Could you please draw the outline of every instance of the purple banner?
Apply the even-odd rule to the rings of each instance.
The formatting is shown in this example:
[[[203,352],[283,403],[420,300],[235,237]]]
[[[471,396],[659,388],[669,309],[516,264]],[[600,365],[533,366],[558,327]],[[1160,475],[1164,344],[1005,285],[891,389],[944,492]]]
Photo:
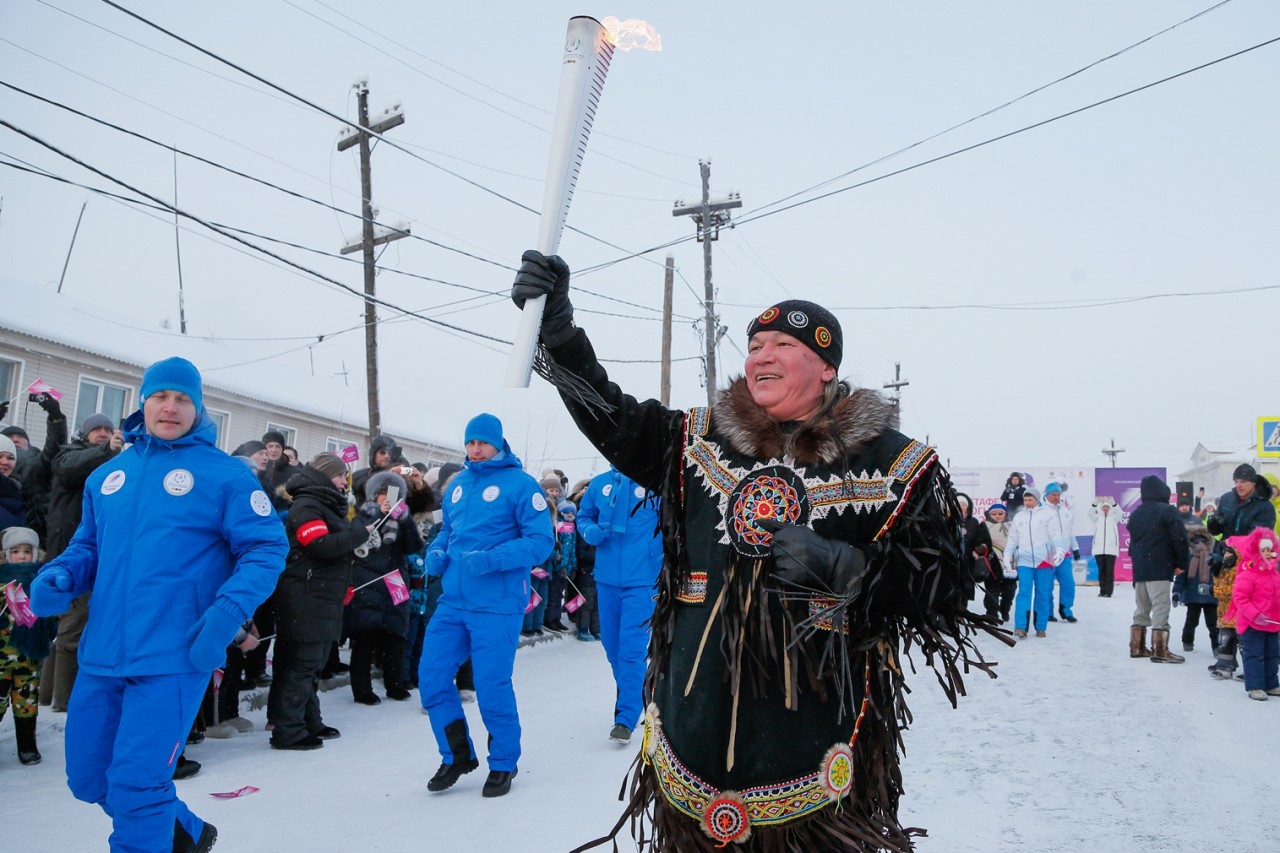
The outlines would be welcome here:
[[[1132,565],[1129,553],[1129,538],[1126,521],[1140,503],[1140,482],[1145,476],[1154,475],[1166,481],[1166,468],[1098,468],[1095,472],[1095,498],[1111,498],[1122,512],[1119,528],[1120,553],[1116,560],[1115,573],[1115,582],[1128,582],[1132,580]],[[1096,562],[1091,573],[1096,579]]]

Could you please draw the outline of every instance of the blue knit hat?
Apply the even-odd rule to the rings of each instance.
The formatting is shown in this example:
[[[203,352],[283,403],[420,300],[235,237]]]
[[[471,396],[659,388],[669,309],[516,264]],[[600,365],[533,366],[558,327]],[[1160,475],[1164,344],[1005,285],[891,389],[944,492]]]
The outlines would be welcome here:
[[[1002,503],[995,503],[988,507],[988,511],[993,511],[997,510],[1007,512],[1007,507]]]
[[[500,420],[494,415],[487,413],[482,413],[472,418],[467,424],[464,435],[464,442],[475,440],[486,442],[499,450],[503,449],[504,445],[503,428]]]
[[[1062,491],[1060,484],[1056,482],[1049,482],[1044,488],[1043,492],[1046,497],[1051,494],[1060,494]]]
[[[203,410],[202,381],[199,371],[193,364],[185,359],[175,356],[155,363],[148,367],[144,374],[141,386],[141,396],[143,401],[158,391],[172,390],[185,394],[194,402],[197,413]]]

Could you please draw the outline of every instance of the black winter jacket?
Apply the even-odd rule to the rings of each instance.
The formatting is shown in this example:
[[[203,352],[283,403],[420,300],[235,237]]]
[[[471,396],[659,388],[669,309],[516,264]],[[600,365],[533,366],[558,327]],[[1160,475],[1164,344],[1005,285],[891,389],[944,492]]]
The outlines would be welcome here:
[[[1210,533],[1221,538],[1215,549],[1215,553],[1221,555],[1223,546],[1222,542],[1231,537],[1245,535],[1258,527],[1273,529],[1276,521],[1275,507],[1271,502],[1271,485],[1260,476],[1257,481],[1257,487],[1251,496],[1242,503],[1234,489],[1228,490],[1219,500],[1215,514],[1208,521],[1207,527]]]
[[[46,544],[47,561],[51,561],[66,549],[81,520],[83,504],[84,484],[95,469],[115,456],[117,452],[110,449],[109,444],[94,445],[82,439],[78,439],[62,447],[54,459],[52,467],[52,486],[47,519],[48,538]]]
[[[49,417],[46,422],[46,440],[42,450],[30,449],[18,452],[18,463],[12,475],[21,483],[21,492],[26,505],[27,525],[37,533],[42,543],[48,543],[47,518],[51,495],[53,472],[53,462],[68,439],[67,419],[60,414],[55,417]]]
[[[1168,502],[1171,492],[1168,486],[1156,476],[1143,477],[1140,486],[1141,503],[1128,519],[1127,526],[1130,538],[1129,550],[1133,567],[1133,580],[1137,582],[1160,581],[1173,581],[1175,568],[1188,569],[1190,558],[1187,531],[1176,508]]]
[[[296,642],[330,642],[338,640],[341,634],[345,594],[352,581],[354,550],[369,537],[364,525],[346,518],[348,506],[346,498],[324,474],[306,464],[287,482],[286,491],[293,499],[286,523],[290,550],[274,596],[277,610],[277,629],[281,639]]]

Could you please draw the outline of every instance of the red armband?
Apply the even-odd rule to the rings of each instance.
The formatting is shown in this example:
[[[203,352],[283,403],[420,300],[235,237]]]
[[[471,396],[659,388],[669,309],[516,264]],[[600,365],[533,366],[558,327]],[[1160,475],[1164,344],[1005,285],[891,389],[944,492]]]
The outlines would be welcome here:
[[[321,519],[315,519],[304,523],[299,528],[296,533],[296,537],[299,544],[305,547],[317,539],[329,533],[329,529],[326,523]]]

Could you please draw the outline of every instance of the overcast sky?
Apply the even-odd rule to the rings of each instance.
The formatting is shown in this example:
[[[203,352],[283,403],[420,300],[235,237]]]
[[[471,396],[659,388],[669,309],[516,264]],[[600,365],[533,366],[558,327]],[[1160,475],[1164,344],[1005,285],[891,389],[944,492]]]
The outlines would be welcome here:
[[[798,4],[653,2],[634,8],[500,1],[485,4],[302,0],[177,4],[155,1],[121,5],[327,111],[355,119],[354,78],[368,75],[373,112],[400,100],[408,121],[388,135],[412,154],[381,144],[373,151],[373,194],[384,221],[409,220],[415,238],[393,242],[380,255],[379,297],[462,328],[510,341],[519,317],[504,295],[521,251],[535,242],[541,198],[566,22],[572,14],[646,18],[661,34],[663,51],[615,54],[569,220],[560,253],[579,270],[676,240],[673,406],[701,405],[702,252],[688,217],[672,217],[673,200],[699,194],[698,158],[711,157],[713,191],[738,190],[745,204],[713,250],[721,322],[720,383],[741,371],[749,318],[779,298],[809,298],[836,310],[845,330],[844,377],[878,389],[902,363],[904,432],[930,440],[954,466],[1108,465],[1100,450],[1115,438],[1123,464],[1185,467],[1196,444],[1239,450],[1251,443],[1254,417],[1280,411],[1267,380],[1280,254],[1277,232],[1280,42],[1114,101],[907,172],[889,174],[1119,95],[1280,36],[1280,5],[1271,0],[1032,3],[826,3],[807,13]],[[245,238],[360,290],[360,266],[334,256],[359,223],[324,206],[359,211],[358,158],[335,150],[339,122],[105,4],[88,0],[11,0],[0,5],[0,80],[309,198],[304,200],[178,155],[178,205],[204,219],[330,254]],[[301,373],[330,378],[334,395],[363,400],[362,300],[187,222],[180,242],[189,331],[226,340],[259,363],[262,391]],[[88,202],[62,293],[130,315],[143,328],[178,328],[173,216],[129,205],[0,165],[0,270],[29,287],[56,288],[81,204]],[[602,465],[541,379],[528,392],[502,389],[508,347],[381,310],[383,422],[392,430],[457,442],[467,418],[484,409],[500,414],[525,462],[585,476]],[[623,388],[641,398],[658,394],[663,249],[574,278],[576,318],[605,358],[648,362],[608,366]],[[134,188],[173,202],[174,153],[2,88],[0,117]],[[20,162],[81,184],[137,196],[7,128],[0,128],[0,164]],[[816,201],[817,194],[884,178]],[[1049,83],[1049,88],[964,124]],[[144,334],[104,325],[102,335]]]

